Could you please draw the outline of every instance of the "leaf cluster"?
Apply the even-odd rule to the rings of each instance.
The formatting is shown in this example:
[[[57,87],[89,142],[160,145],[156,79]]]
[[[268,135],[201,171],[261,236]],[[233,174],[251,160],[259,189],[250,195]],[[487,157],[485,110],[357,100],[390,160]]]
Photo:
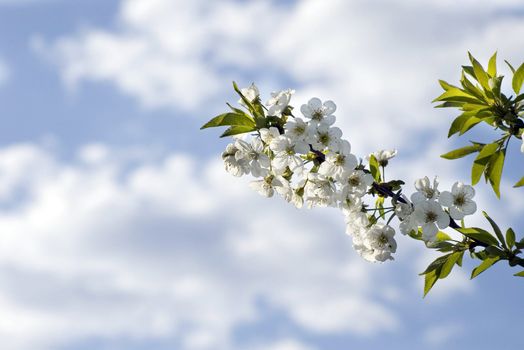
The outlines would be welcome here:
[[[462,72],[459,86],[452,85],[442,80],[438,81],[445,92],[438,97],[432,102],[441,102],[436,108],[457,108],[461,113],[453,120],[448,133],[448,138],[456,134],[462,135],[481,123],[486,124],[502,132],[501,138],[489,143],[485,143],[470,141],[470,145],[446,153],[441,156],[446,159],[457,159],[476,152],[477,155],[472,164],[471,179],[473,185],[477,184],[483,174],[486,181],[490,183],[496,195],[500,198],[500,185],[508,144],[512,136],[521,140],[524,129],[524,93],[520,94],[524,80],[524,63],[516,70],[506,61],[513,74],[512,81],[512,86],[515,96],[506,96],[501,90],[502,83],[504,76],[497,74],[497,52],[490,58],[487,70],[468,52],[471,65],[462,65]],[[516,188],[524,185],[524,177],[515,184]]]

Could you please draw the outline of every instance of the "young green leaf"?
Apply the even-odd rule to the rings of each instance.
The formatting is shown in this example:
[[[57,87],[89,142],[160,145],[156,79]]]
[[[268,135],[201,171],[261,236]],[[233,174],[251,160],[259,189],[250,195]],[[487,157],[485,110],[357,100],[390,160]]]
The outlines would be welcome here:
[[[501,150],[494,153],[490,158],[487,173],[488,178],[497,197],[500,198],[500,183],[504,164],[505,156],[504,152]]]
[[[488,75],[480,63],[468,52],[469,57],[473,67],[474,72],[478,82],[479,82],[486,92],[487,91],[491,91],[491,89],[489,85],[489,77]]]
[[[502,244],[502,246],[506,246],[506,243],[504,237],[500,228],[492,218],[484,211],[483,210],[483,214],[488,221],[492,227],[497,237]]]
[[[512,87],[516,94],[519,94],[521,88],[523,83],[524,83],[524,62],[514,73],[514,75],[512,81]]]
[[[496,61],[497,57],[497,52],[495,52],[490,59],[488,65],[488,74],[492,77],[496,77],[497,73]]]
[[[455,264],[463,253],[463,251],[461,252],[453,252],[444,263],[441,268],[438,277],[439,279],[443,279],[447,277],[449,275],[453,268]]]
[[[239,126],[254,127],[255,123],[253,119],[245,113],[242,114],[238,113],[225,113],[219,115],[212,119],[200,128],[203,129],[212,127],[227,126]]]
[[[524,186],[524,177],[522,177],[513,187],[515,188]]]
[[[247,126],[232,126],[226,130],[220,137],[222,138],[223,137],[231,136],[239,134],[247,133],[248,132],[255,131],[256,129],[255,127]]]
[[[457,231],[458,231],[464,235],[474,240],[479,241],[488,245],[491,245],[498,246],[499,243],[495,237],[485,230],[475,227],[471,227],[473,228],[458,228]]]
[[[468,102],[477,104],[482,102],[477,99],[477,98],[467,93],[460,89],[456,88],[450,88],[450,89],[446,91],[441,95],[432,101],[433,102],[441,101],[462,102]]]
[[[378,161],[377,160],[376,158],[372,153],[369,158],[369,162],[370,170],[371,174],[377,183],[379,183],[381,182],[381,178]]]
[[[519,277],[524,277],[524,271],[520,271],[522,272],[516,273],[513,275]]]
[[[425,273],[424,290],[424,297],[427,295],[436,282],[438,278],[436,275],[435,271],[433,270],[426,274]]]
[[[506,232],[506,242],[509,249],[512,249],[515,245],[515,239],[516,241],[515,233],[512,228],[508,228],[508,229]]]
[[[448,134],[448,138],[457,133],[462,129],[462,127],[466,121],[466,120],[470,118],[471,116],[464,113],[455,118],[450,127]]]
[[[473,270],[471,275],[471,279],[475,278],[476,277],[481,273],[490,267],[498,261],[500,260],[500,257],[496,256],[497,257],[489,257],[482,261],[482,263],[474,269]]]
[[[472,145],[463,147],[449,152],[441,155],[442,158],[449,159],[458,159],[475,152],[479,152],[482,148],[484,146],[481,144],[474,144]]]
[[[499,147],[498,143],[485,144],[482,149],[477,156],[473,163],[472,168],[472,185],[477,184],[485,170],[486,167],[492,155],[496,152]]]
[[[505,62],[508,66],[512,72],[513,73],[515,73],[515,70],[513,66],[506,60],[504,60]]]

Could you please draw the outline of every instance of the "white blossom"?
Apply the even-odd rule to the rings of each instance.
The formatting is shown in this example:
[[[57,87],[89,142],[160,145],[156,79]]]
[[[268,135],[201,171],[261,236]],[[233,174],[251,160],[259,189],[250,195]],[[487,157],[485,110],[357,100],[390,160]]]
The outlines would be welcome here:
[[[301,106],[301,112],[306,118],[310,119],[313,124],[317,125],[330,126],[335,122],[336,118],[333,114],[336,110],[336,104],[332,101],[327,101],[323,103],[319,98],[314,97],[309,100],[308,103]]]
[[[271,127],[269,128],[263,128],[259,130],[262,141],[267,145],[269,145],[273,139],[277,138],[280,134],[279,130],[275,127]]]
[[[426,175],[424,178],[418,179],[415,182],[415,187],[418,191],[411,195],[411,201],[416,204],[416,203],[427,200],[435,200],[439,197],[438,184],[438,178],[435,176],[432,187],[429,179]]]
[[[273,175],[268,175],[261,180],[257,180],[250,182],[249,186],[260,194],[268,198],[273,196],[276,187],[284,186],[281,181],[282,177],[277,177]]]
[[[304,188],[305,192],[305,200],[309,208],[316,206],[322,207],[331,206],[335,205],[335,194],[336,189],[334,184],[332,181],[318,173],[308,173],[308,180]]]
[[[450,222],[450,217],[442,208],[440,204],[432,200],[422,201],[415,204],[415,209],[413,214],[417,225],[422,226],[423,239],[426,241],[434,241],[439,228],[442,229],[446,228]]]
[[[270,161],[269,157],[264,153],[264,145],[259,137],[253,139],[251,143],[245,141],[240,139],[236,139],[235,146],[238,150],[235,155],[236,160],[245,160],[248,165],[251,172],[254,177],[258,177],[267,175],[269,169]]]
[[[349,213],[361,211],[362,207],[362,198],[346,191],[342,190],[337,193],[337,199],[339,208],[340,208],[345,216],[349,215]]]
[[[364,244],[367,248],[364,252],[363,256],[366,260],[374,262],[378,261],[382,262],[388,260],[394,260],[391,254],[396,252],[397,244],[394,238],[395,231],[391,226],[380,223],[377,223],[368,230],[364,238]]]
[[[272,97],[268,100],[266,104],[268,108],[267,114],[270,116],[275,116],[280,117],[283,111],[285,110],[289,103],[292,95],[295,93],[295,90],[287,89],[288,90],[283,90],[279,92],[272,92],[271,95]]]
[[[241,89],[241,92],[244,97],[251,103],[255,102],[259,97],[260,95],[258,87],[253,83],[247,88],[245,88]],[[246,107],[247,107],[242,98],[240,99],[239,99],[238,103]]]
[[[223,157],[224,164],[226,171],[234,176],[239,177],[250,172],[249,166],[247,161],[243,159],[237,159],[236,155],[239,151],[235,144],[231,143],[226,146],[226,150],[222,154],[222,159]]]
[[[456,182],[452,187],[452,192],[444,191],[440,194],[439,199],[439,203],[444,206],[449,208],[449,213],[451,217],[456,220],[462,220],[466,215],[470,215],[476,212],[477,207],[475,202],[471,199],[475,196],[475,191],[472,186],[466,185],[461,182]]]
[[[270,149],[274,152],[274,156],[272,163],[273,168],[277,173],[282,174],[288,166],[292,172],[298,170],[303,166],[303,159],[298,155],[307,153],[309,149],[308,145],[302,141],[295,142],[285,135],[280,135],[272,140],[270,144]]]
[[[348,174],[344,181],[343,186],[343,190],[361,197],[365,194],[374,181],[372,175],[365,172],[361,170],[354,170]]]
[[[341,144],[342,131],[337,127],[332,127],[320,125],[312,132],[308,140],[312,144],[314,149],[321,151],[325,149],[335,152],[339,151]]]
[[[325,160],[319,167],[319,173],[327,177],[333,177],[335,180],[340,181],[346,177],[348,173],[352,172],[356,167],[358,163],[356,156],[350,153],[350,147],[348,141],[343,148],[338,152],[331,152],[326,155]]]
[[[401,198],[403,198],[406,203],[398,202],[395,207],[395,213],[401,222],[400,221],[399,227],[402,234],[408,234],[412,231],[418,231],[418,225],[414,215],[413,216],[414,209],[413,204],[409,202],[405,196]]]
[[[300,140],[304,141],[309,136],[310,130],[309,125],[302,119],[297,117],[292,119],[288,120],[284,126],[285,131],[286,135],[292,139],[296,140]]]
[[[379,165],[384,167],[388,165],[389,160],[396,156],[397,152],[398,151],[394,149],[392,150],[380,150],[376,152],[373,153],[379,164]]]

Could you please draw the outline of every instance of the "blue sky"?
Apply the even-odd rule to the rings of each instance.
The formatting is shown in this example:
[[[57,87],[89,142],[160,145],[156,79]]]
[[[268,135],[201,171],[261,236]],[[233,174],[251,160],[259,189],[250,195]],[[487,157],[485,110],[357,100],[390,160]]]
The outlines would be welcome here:
[[[469,49],[485,63],[493,51],[517,64],[524,60],[521,50],[524,36],[523,8],[514,0],[487,3],[469,0],[456,4],[451,1],[266,1],[86,0],[0,1],[0,306],[0,337],[3,349],[65,349],[295,350],[391,348],[522,348],[524,341],[519,336],[523,286],[508,266],[499,265],[472,282],[467,278],[473,265],[469,261],[422,300],[422,279],[417,275],[434,256],[404,237],[398,237],[399,248],[393,263],[370,264],[357,257],[346,234],[342,215],[335,210],[296,210],[276,198],[267,200],[250,191],[247,179],[232,178],[224,171],[219,157],[228,140],[219,140],[217,130],[197,130],[209,118],[224,111],[225,101],[237,101],[230,84],[234,79],[244,86],[255,80],[264,95],[284,87],[297,89],[293,102],[297,107],[313,96],[336,101],[338,122],[358,156],[386,147],[400,150],[388,173],[412,183],[417,177],[439,175],[443,191],[457,180],[468,181],[470,159],[452,162],[437,157],[466,140],[444,140],[453,112],[433,109],[430,102],[439,92],[437,78],[456,82]],[[483,183],[476,186],[478,206],[522,236],[524,202],[520,190],[510,189],[524,170],[522,155],[516,142],[511,149],[500,202]],[[479,129],[471,138],[495,137],[489,129]],[[470,224],[487,226],[479,214]]]

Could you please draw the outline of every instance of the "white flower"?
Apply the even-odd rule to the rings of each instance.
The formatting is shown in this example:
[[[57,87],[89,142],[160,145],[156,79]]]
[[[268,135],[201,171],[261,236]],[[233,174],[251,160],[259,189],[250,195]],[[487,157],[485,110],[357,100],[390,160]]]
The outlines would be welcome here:
[[[271,95],[272,97],[268,100],[266,104],[268,108],[267,114],[270,116],[276,116],[280,117],[283,111],[285,110],[289,103],[292,95],[295,93],[295,90],[287,89],[289,90],[285,90],[278,92],[272,92]]]
[[[402,234],[408,234],[412,231],[418,231],[418,225],[414,215],[413,216],[414,209],[412,203],[409,202],[405,196],[402,197],[407,203],[398,202],[395,207],[395,213],[401,222],[400,223],[399,227]]]
[[[293,139],[300,140],[305,140],[309,135],[310,130],[309,125],[302,120],[302,119],[297,117],[289,120],[284,126],[285,131],[286,135]]]
[[[343,190],[361,197],[366,193],[368,189],[374,181],[374,180],[371,174],[364,173],[364,171],[360,170],[355,170],[348,174],[344,181],[343,186]]]
[[[364,243],[367,248],[363,256],[366,260],[374,262],[378,261],[382,262],[388,260],[394,260],[391,254],[396,252],[397,244],[394,238],[395,230],[391,226],[380,223],[377,223],[368,230],[364,238]]]
[[[258,177],[267,175],[269,169],[270,161],[269,157],[264,153],[264,146],[260,138],[257,137],[252,140],[251,144],[241,139],[237,139],[235,143],[235,147],[239,150],[235,155],[236,160],[245,160],[248,165],[253,176]]]
[[[475,191],[472,186],[466,185],[460,182],[456,182],[452,187],[452,192],[444,191],[440,194],[439,199],[439,203],[444,206],[448,207],[451,218],[458,220],[462,220],[465,215],[470,215],[476,212],[476,203],[471,199],[475,196]]]
[[[289,203],[293,204],[298,209],[302,208],[304,201],[303,194],[304,196],[304,184],[305,180],[301,180],[296,188],[293,188],[287,180],[283,179],[283,186],[276,188],[277,192]]]
[[[419,226],[422,226],[423,238],[426,241],[434,241],[439,228],[444,229],[449,225],[450,221],[449,215],[443,210],[440,204],[432,200],[427,201],[422,201],[415,204],[415,209],[413,215],[416,222]]]
[[[227,172],[237,177],[241,176],[250,172],[249,166],[247,161],[243,159],[237,159],[236,156],[239,150],[234,144],[228,144],[225,151],[221,154],[223,159],[225,168]]]
[[[362,199],[355,195],[346,191],[339,191],[337,194],[337,200],[339,203],[339,207],[342,211],[345,216],[351,215],[349,213],[357,212],[361,211],[362,207]]]
[[[317,173],[308,173],[308,180],[304,188],[305,192],[306,200],[309,208],[316,206],[322,207],[331,206],[335,204],[335,196],[336,190],[333,182],[321,175]]]
[[[275,154],[272,164],[273,168],[277,173],[282,174],[288,166],[291,171],[299,170],[303,165],[303,159],[297,154],[306,154],[309,150],[308,145],[302,141],[295,142],[285,135],[280,135],[272,140],[270,144],[270,148]]]
[[[350,153],[350,148],[349,143],[344,143],[345,147],[338,152],[328,153],[325,158],[325,160],[320,166],[318,172],[323,175],[327,177],[333,177],[335,180],[340,181],[346,177],[348,172],[349,173],[354,170],[358,164],[356,156]]]
[[[308,101],[308,103],[301,106],[301,111],[303,115],[311,120],[311,122],[317,125],[321,124],[325,126],[330,126],[335,122],[336,118],[333,114],[336,109],[336,104],[332,101],[327,101],[323,103],[320,99],[314,97]]]
[[[333,152],[337,152],[341,147],[341,143],[342,131],[337,127],[330,127],[321,125],[317,127],[316,131],[311,134],[308,140],[310,144],[312,144],[314,149],[321,151],[327,148],[328,149]]]
[[[394,150],[381,150],[373,153],[373,154],[377,160],[380,166],[384,167],[388,165],[388,161],[397,155],[397,150],[393,149]]]
[[[438,184],[438,179],[439,178],[435,177],[433,182],[433,186],[431,186],[429,178],[426,175],[426,177],[419,179],[415,181],[415,187],[418,191],[411,195],[411,201],[416,204],[416,203],[427,200],[435,200],[439,197]]]
[[[268,175],[262,179],[250,182],[249,186],[260,194],[266,197],[272,197],[277,186],[278,187],[283,186],[282,181],[281,183],[282,177],[276,177],[273,175]]]
[[[369,224],[369,220],[366,214],[360,211],[350,211],[346,213],[345,219],[346,225],[346,233],[354,237],[353,243],[359,244],[358,240],[362,238],[363,234],[367,231],[367,227]]]
[[[241,89],[241,92],[248,101],[252,103],[260,96],[259,90],[256,85],[253,83],[247,88],[245,88]],[[240,99],[239,99],[238,103],[246,107],[247,107],[242,98]]]
[[[269,129],[267,128],[263,128],[259,130],[262,141],[267,145],[269,145],[273,139],[274,139],[279,136],[280,136],[279,130],[275,127],[270,127]]]

